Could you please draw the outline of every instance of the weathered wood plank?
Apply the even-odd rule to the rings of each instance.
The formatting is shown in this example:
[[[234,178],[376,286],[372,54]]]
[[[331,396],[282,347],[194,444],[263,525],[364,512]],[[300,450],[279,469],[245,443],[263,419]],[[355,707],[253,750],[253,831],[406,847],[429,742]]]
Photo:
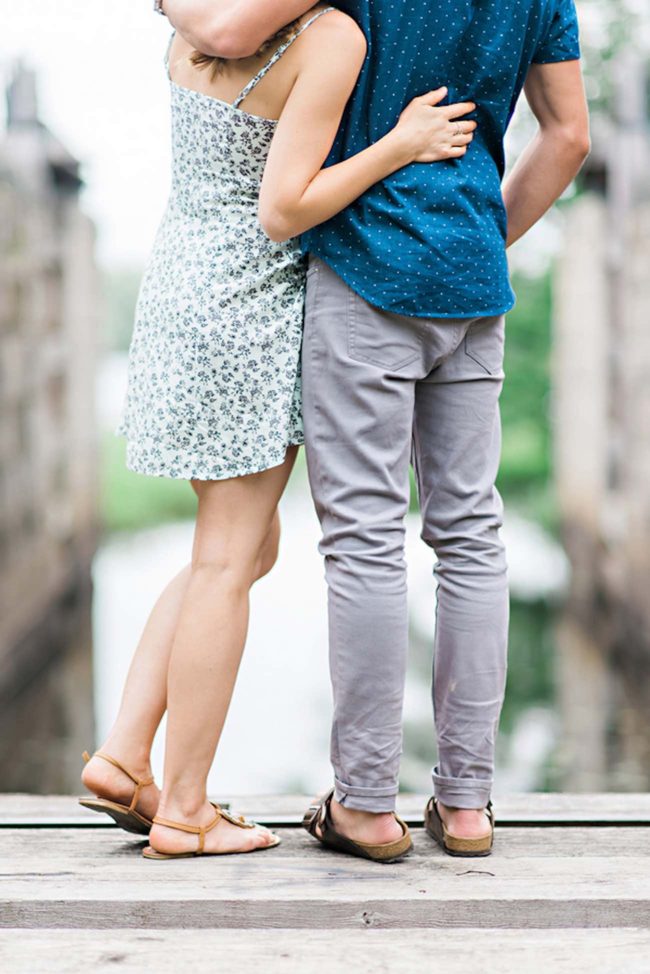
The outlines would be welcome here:
[[[597,793],[583,794],[536,793],[532,794],[512,794],[495,797],[495,810],[498,822],[503,824],[582,823],[637,823],[650,825],[650,793]],[[0,827],[11,827],[15,825],[55,825],[96,827],[102,823],[96,815],[78,805],[76,796],[0,795]],[[307,796],[221,796],[233,809],[264,822],[298,824],[311,798]],[[401,815],[412,823],[421,825],[423,810],[428,796],[407,794],[399,797],[398,806]]]
[[[497,827],[493,856],[482,861],[485,865],[495,858],[582,857],[650,857],[650,836],[645,830],[631,827],[575,827],[567,830],[561,826],[535,828]],[[36,830],[18,828],[0,831],[0,853],[5,852],[16,862],[24,858],[27,863],[35,859],[44,863],[67,856],[71,862],[108,857],[112,859],[121,856],[132,858],[144,844],[144,840],[115,829],[55,829],[47,828]],[[272,855],[288,858],[299,858],[327,854],[301,829],[278,829],[283,845]],[[432,857],[450,861],[422,829],[413,829],[415,847],[408,859],[408,863],[418,860],[430,861]],[[6,872],[0,864],[0,873]]]
[[[591,853],[578,858],[563,854],[561,838],[548,855],[503,855],[509,829],[498,835],[493,856],[482,860],[451,859],[421,833],[414,836],[420,852],[402,863],[382,866],[328,852],[297,830],[280,849],[252,856],[156,863],[144,861],[139,854],[140,844],[115,831],[3,830],[0,839],[0,927],[270,927],[321,928],[398,927],[650,927],[650,847],[645,829],[632,830],[645,839],[636,856],[618,856],[614,837],[607,837],[609,854],[598,840],[600,830],[591,828]],[[549,829],[527,830],[526,834],[544,846]]]
[[[534,823],[554,822],[563,823],[574,821],[587,823],[594,822],[610,823],[636,821],[650,824],[650,793],[524,793],[500,796],[496,795],[494,799],[497,816],[503,823],[520,821]]]
[[[596,974],[647,974],[650,951],[650,932],[640,929],[556,930],[551,938],[545,930],[437,930],[339,930],[335,937],[329,931],[261,930],[178,930],[136,931],[121,929],[99,934],[96,930],[0,931],[0,967],[15,974],[32,974],[36,971],[46,971],[50,974],[75,974],[84,969],[100,974],[118,969],[123,974],[139,974],[147,968],[160,974],[175,974],[179,971],[211,972],[224,967],[219,958],[226,958],[229,974],[243,974],[262,970],[267,974],[303,974],[307,971],[345,969],[360,974],[411,974],[436,968],[451,974],[464,974],[476,968],[484,974],[539,974],[541,956],[544,968],[558,974],[575,974],[581,970]]]
[[[340,901],[314,899],[307,901],[239,900],[189,901],[185,899],[155,902],[148,900],[45,901],[0,903],[0,927],[23,929],[90,928],[111,930],[120,927],[132,929],[302,929],[441,929],[456,928],[511,929],[552,929],[628,927],[647,929],[650,925],[647,900],[588,899],[540,900],[495,899],[471,902],[464,899],[409,903],[392,899]]]

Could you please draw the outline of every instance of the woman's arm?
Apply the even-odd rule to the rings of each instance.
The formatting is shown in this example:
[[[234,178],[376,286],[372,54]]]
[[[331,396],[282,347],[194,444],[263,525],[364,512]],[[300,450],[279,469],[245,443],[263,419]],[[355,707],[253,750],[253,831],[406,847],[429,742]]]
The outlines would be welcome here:
[[[272,36],[281,28],[303,14],[313,6],[314,0],[163,0],[163,9],[173,26],[198,50],[208,55],[234,59],[252,56],[268,38]]]
[[[464,156],[476,125],[473,121],[452,121],[472,111],[476,105],[468,103],[435,107],[447,94],[444,88],[415,99],[404,111],[397,126],[372,146],[343,162],[327,168],[322,167],[332,147],[346,105],[358,77],[366,52],[365,36],[350,17],[337,11],[321,18],[302,38],[298,75],[276,129],[261,188],[259,214],[261,224],[271,240],[280,241],[293,237],[330,218],[345,208],[377,182],[412,162],[430,162]]]

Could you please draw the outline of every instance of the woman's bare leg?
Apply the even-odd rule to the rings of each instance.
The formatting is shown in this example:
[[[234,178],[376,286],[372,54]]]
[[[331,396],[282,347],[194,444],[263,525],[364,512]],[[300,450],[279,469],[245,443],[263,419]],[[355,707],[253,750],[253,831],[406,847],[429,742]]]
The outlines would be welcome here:
[[[214,811],[207,800],[206,783],[229,706],[247,634],[250,587],[264,566],[261,554],[265,544],[273,550],[277,542],[276,510],[295,460],[297,449],[291,448],[284,464],[259,474],[223,481],[196,484],[199,503],[192,568],[171,653],[168,680],[168,708],[164,784],[158,813],[166,819],[197,825],[207,825],[214,819]],[[269,843],[270,835],[264,830],[243,831],[223,820],[206,838],[206,851],[245,850]],[[193,851],[197,837],[155,825],[150,837],[151,845],[160,852]]]
[[[190,566],[186,567],[167,586],[158,599],[147,621],[130,666],[117,718],[105,742],[99,749],[118,760],[136,776],[146,779],[150,774],[150,757],[153,740],[166,708],[167,674],[174,634],[190,575]],[[85,767],[82,776],[83,786],[100,797],[129,804],[135,787],[128,777],[108,763],[98,758],[93,758]],[[151,819],[156,812],[159,799],[159,789],[153,784],[142,790],[137,808],[140,812]]]
[[[191,566],[187,565],[164,589],[149,616],[129,669],[117,718],[100,750],[114,757],[138,777],[147,778],[151,773],[150,759],[152,743],[167,706],[167,678],[173,641],[191,574]],[[83,771],[82,782],[87,789],[97,796],[128,804],[133,794],[133,782],[118,769],[100,759],[92,759]],[[280,533],[279,515],[276,510],[270,530],[259,554],[254,573],[256,580],[267,574],[276,562]],[[157,810],[160,792],[154,784],[143,789],[137,808],[143,814],[152,819]]]

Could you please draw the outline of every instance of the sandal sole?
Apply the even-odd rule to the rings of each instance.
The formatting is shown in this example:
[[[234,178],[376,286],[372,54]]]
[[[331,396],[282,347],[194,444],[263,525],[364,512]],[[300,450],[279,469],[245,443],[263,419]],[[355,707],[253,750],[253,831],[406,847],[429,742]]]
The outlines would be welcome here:
[[[129,811],[128,807],[104,799],[79,799],[79,805],[101,814],[106,814],[113,819],[120,828],[129,833],[148,836],[154,823],[134,811]]]
[[[206,858],[229,855],[246,854],[265,851],[275,848],[281,844],[281,839],[277,838],[272,844],[250,850],[234,850],[231,852],[206,852],[202,853],[192,852],[172,854],[165,854],[157,852],[150,847],[146,847],[142,852],[143,858],[159,861],[167,861],[176,859],[197,858]]]

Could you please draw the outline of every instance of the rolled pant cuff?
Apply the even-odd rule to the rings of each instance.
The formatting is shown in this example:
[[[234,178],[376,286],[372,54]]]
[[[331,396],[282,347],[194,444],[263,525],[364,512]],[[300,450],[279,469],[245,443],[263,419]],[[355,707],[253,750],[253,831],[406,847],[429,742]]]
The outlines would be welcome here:
[[[373,787],[353,786],[335,778],[335,800],[346,808],[350,809],[375,813],[393,812],[396,806],[397,786],[385,786]]]
[[[450,807],[467,808],[485,808],[490,799],[493,783],[491,779],[446,777],[438,774],[434,770],[432,774],[434,796],[444,804]]]

